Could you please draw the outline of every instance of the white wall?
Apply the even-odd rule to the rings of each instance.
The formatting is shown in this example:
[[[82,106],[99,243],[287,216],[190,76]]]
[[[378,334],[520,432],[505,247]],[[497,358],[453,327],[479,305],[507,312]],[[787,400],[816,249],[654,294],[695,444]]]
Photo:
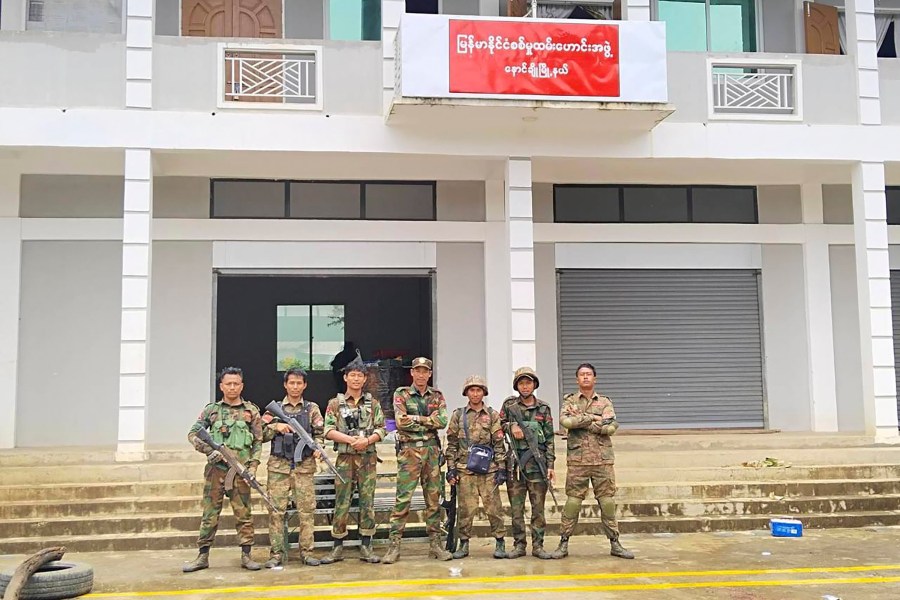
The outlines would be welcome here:
[[[854,247],[847,245],[831,245],[829,249],[831,276],[831,286],[836,392],[839,431],[865,431],[865,421],[863,407],[859,397],[862,389],[858,304],[856,288]]]
[[[154,218],[208,218],[210,209],[210,178],[198,177],[155,177],[153,181],[153,208]]]
[[[212,274],[212,242],[154,242],[152,250],[152,274],[149,349],[149,390],[147,442],[151,444],[183,442],[189,428],[201,407],[211,400],[213,287]]]
[[[768,419],[768,428],[792,431],[808,431],[812,428],[811,417],[805,306],[804,295],[802,246],[794,244],[788,245],[763,245],[762,250],[762,315],[764,327],[765,372]]]
[[[774,224],[800,223],[802,219],[800,186],[780,185],[772,185],[770,186],[758,186],[757,193],[759,223]]]
[[[115,242],[85,242],[25,241],[22,246],[20,342],[16,429],[18,447],[80,445],[84,446],[113,445],[117,442],[119,351],[122,244]]]
[[[476,243],[438,243],[437,248],[436,295],[435,382],[444,394],[449,409],[464,405],[465,400],[460,391],[467,375],[478,374],[486,376],[484,277],[484,245]],[[492,407],[499,409],[500,403],[505,396],[502,382],[488,381],[490,394],[487,400]]]
[[[544,243],[534,245],[537,361],[535,367],[541,380],[538,396],[552,407],[555,422],[558,423],[562,394],[572,389],[575,374],[564,374],[560,377],[559,368],[558,317],[555,244]],[[508,387],[512,382],[504,382]]]

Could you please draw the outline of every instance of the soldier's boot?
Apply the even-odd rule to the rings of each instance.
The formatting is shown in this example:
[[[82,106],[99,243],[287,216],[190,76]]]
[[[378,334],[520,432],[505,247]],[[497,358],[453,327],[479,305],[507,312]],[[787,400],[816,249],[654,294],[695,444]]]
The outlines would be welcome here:
[[[556,550],[552,554],[552,559],[560,559],[568,557],[568,548],[569,536],[561,536],[559,544]]]
[[[257,571],[262,568],[260,564],[252,560],[250,553],[242,551],[241,556],[241,567],[245,569],[253,571]]]
[[[493,555],[494,559],[504,559],[508,556],[506,551],[505,544],[505,540],[502,538],[495,538],[495,549]]]
[[[208,548],[207,551],[205,552],[201,550],[196,558],[192,561],[183,565],[182,572],[187,573],[194,572],[209,568],[209,559]]]
[[[381,563],[386,564],[390,564],[394,563],[398,561],[400,556],[400,539],[392,539],[389,547],[386,553],[381,559]]]
[[[441,545],[441,538],[437,534],[430,537],[429,557],[443,561],[451,560],[455,557]]]
[[[613,556],[625,559],[634,559],[635,555],[620,544],[618,536],[610,537],[610,546],[611,550],[610,552],[611,556]]]
[[[325,556],[320,560],[320,564],[332,564],[343,560],[343,540],[335,540],[331,552]]]
[[[532,555],[540,559],[547,560],[554,558],[551,554],[544,549],[542,544],[538,545],[533,545]]]
[[[372,564],[376,564],[380,562],[380,558],[375,553],[372,548],[371,536],[362,536],[360,551],[360,560]]]
[[[513,548],[507,555],[507,559],[516,559],[522,557],[526,555],[526,542],[523,540],[515,540]]]
[[[301,553],[301,560],[304,565],[311,566],[318,566],[322,564],[321,560],[320,560],[309,554],[305,553]]]
[[[281,555],[272,555],[264,564],[265,569],[271,569],[277,567],[282,566],[282,559]]]
[[[452,554],[452,559],[461,559],[469,556],[469,540],[466,539],[461,541],[460,545],[456,552]]]

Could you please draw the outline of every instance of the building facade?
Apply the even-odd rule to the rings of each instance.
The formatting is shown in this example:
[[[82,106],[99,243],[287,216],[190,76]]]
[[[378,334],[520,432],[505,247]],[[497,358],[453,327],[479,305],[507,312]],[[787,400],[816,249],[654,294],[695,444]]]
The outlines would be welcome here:
[[[115,444],[122,459],[141,459],[148,445],[180,442],[201,407],[215,395],[215,369],[234,363],[247,369],[247,396],[261,404],[279,395],[279,373],[288,363],[312,367],[310,395],[323,402],[336,386],[327,364],[349,339],[369,358],[434,356],[436,382],[453,406],[464,402],[454,391],[469,373],[486,373],[494,396],[502,397],[515,366],[533,364],[542,378],[539,395],[556,408],[580,361],[593,362],[625,425],[632,428],[753,428],[824,432],[866,432],[883,441],[897,440],[895,324],[900,324],[900,240],[900,22],[900,1],[652,0],[531,2],[498,0],[10,0],[0,9],[0,319],[0,447]],[[664,93],[662,102],[456,93],[427,96],[403,90],[446,66],[449,44],[422,36],[419,18],[446,25],[451,17],[584,24],[588,21],[663,22],[666,51],[649,71],[622,68],[621,76]]]

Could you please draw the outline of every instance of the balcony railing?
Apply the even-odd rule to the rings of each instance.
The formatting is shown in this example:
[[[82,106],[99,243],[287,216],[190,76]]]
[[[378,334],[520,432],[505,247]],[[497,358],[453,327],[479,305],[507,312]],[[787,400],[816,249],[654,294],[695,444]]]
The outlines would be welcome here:
[[[221,50],[220,88],[222,92],[219,105],[223,107],[310,109],[322,109],[321,63],[321,49],[317,47],[295,46],[276,46],[262,45],[258,46],[223,44]]]
[[[799,119],[801,106],[800,99],[800,61],[783,61],[775,64],[736,59],[724,61],[715,60],[709,62],[710,85],[710,116],[767,119]]]

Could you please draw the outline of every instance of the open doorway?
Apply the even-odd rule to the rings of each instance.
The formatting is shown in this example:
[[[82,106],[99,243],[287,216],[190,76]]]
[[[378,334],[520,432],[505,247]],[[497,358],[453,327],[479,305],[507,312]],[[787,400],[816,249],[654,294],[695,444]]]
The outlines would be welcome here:
[[[328,400],[340,391],[329,364],[350,340],[368,362],[379,360],[407,364],[417,355],[432,356],[432,275],[338,275],[310,276],[226,274],[217,275],[215,370],[232,365],[241,367],[245,374],[244,396],[261,407],[283,396],[282,376],[289,366],[299,366],[309,371],[309,385],[304,396],[324,409]]]

